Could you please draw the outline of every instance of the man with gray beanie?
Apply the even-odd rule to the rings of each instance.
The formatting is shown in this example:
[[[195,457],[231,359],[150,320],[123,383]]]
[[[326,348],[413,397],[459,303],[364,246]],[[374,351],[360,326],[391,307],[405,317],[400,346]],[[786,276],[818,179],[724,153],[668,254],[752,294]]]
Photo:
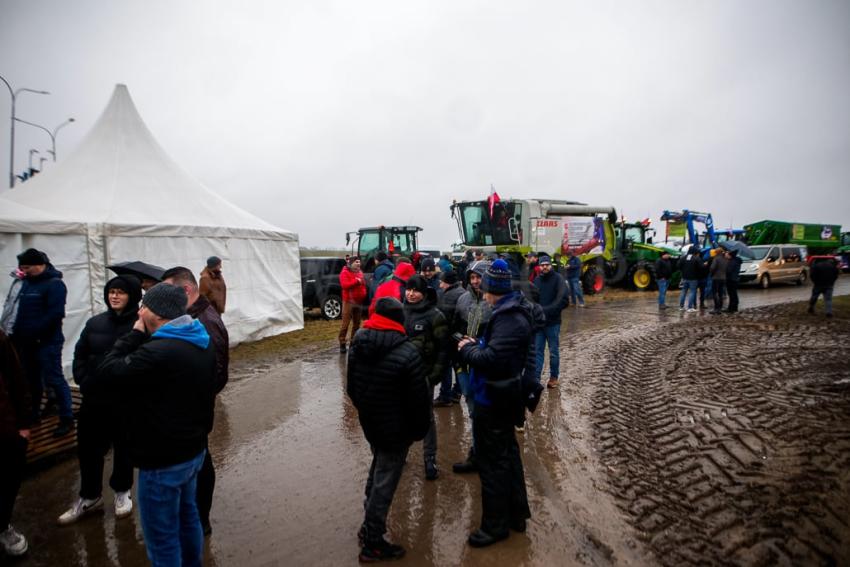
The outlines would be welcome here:
[[[216,367],[216,355],[209,335],[201,323],[187,314],[187,295],[181,287],[160,282],[144,295],[137,322],[130,333],[118,339],[91,379],[89,389],[115,392],[129,402],[129,451],[132,464],[139,469],[137,497],[147,553],[152,565],[202,565],[203,535],[196,502],[197,476],[204,460],[207,435],[211,425]]]

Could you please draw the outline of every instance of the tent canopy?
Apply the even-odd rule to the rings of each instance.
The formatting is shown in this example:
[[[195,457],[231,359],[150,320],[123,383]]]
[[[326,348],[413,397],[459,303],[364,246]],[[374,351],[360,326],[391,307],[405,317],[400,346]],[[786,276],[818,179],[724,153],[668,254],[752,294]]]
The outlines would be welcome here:
[[[0,261],[6,270],[16,264],[14,256],[29,245],[45,251],[64,274],[69,293],[65,326],[66,353],[70,352],[88,316],[103,310],[102,289],[109,277],[105,265],[128,260],[140,260],[166,267],[184,265],[198,273],[209,255],[222,257],[228,289],[228,304],[224,319],[230,332],[232,344],[303,328],[297,234],[279,228],[234,205],[190,176],[166,154],[143,122],[125,85],[117,85],[106,109],[82,142],[64,161],[15,188],[0,193]],[[0,292],[4,293],[11,282],[0,277]]]

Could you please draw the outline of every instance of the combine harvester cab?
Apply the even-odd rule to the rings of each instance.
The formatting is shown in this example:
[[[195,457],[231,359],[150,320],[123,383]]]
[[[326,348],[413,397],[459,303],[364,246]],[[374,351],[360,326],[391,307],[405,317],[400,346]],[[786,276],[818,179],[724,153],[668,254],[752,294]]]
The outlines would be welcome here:
[[[532,251],[551,255],[561,266],[565,265],[570,251],[575,250],[581,259],[583,266],[582,280],[585,293],[599,293],[606,285],[607,266],[614,258],[616,243],[613,225],[617,218],[614,207],[597,207],[578,202],[542,199],[490,199],[478,201],[456,201],[451,205],[452,216],[457,219],[462,249],[479,249],[486,254],[509,254],[519,269],[523,264],[527,253]]]

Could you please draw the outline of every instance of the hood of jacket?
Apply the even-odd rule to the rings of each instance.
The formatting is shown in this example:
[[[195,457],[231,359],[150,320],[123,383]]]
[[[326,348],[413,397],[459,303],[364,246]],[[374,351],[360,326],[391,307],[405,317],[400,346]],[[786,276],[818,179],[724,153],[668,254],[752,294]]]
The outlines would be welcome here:
[[[396,267],[393,273],[395,277],[399,278],[400,280],[405,281],[410,277],[416,273],[416,271],[413,265],[406,262],[401,262]]]
[[[105,304],[112,315],[122,317],[127,316],[132,313],[135,314],[138,310],[142,295],[141,284],[137,278],[132,277],[128,278],[120,275],[109,280],[106,284],[103,291]],[[128,301],[127,306],[121,314],[117,313],[110,307],[108,297],[108,291],[113,283],[117,281],[121,281],[125,283],[128,293]]]
[[[400,331],[392,330],[383,330],[363,327],[356,335],[352,345],[352,349],[356,349],[356,354],[359,359],[366,361],[373,361],[383,357],[390,351],[406,340],[406,335]]]
[[[151,335],[153,338],[174,339],[184,341],[203,349],[206,349],[210,341],[209,335],[201,322],[187,314],[170,321],[161,327]]]
[[[422,301],[416,304],[412,304],[405,302],[403,306],[406,314],[409,312],[418,313],[426,311],[437,305],[437,293],[435,289],[428,287]]]

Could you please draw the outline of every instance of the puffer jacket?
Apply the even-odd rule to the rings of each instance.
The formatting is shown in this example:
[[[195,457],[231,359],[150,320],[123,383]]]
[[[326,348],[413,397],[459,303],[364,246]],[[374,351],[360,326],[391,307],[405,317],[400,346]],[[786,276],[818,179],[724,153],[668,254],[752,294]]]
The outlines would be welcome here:
[[[87,321],[75,346],[72,370],[74,381],[79,385],[86,404],[95,403],[110,403],[110,397],[98,392],[91,392],[88,386],[89,379],[118,339],[131,331],[138,317],[138,305],[142,295],[140,284],[124,278],[118,276],[108,281],[104,289],[104,300],[107,306],[107,311],[94,316]],[[107,290],[114,281],[119,279],[124,279],[129,282],[128,303],[124,311],[117,314],[109,305]]]
[[[65,307],[67,292],[66,286],[62,280],[62,273],[54,268],[52,264],[48,264],[44,272],[37,276],[24,278],[18,301],[18,312],[14,327],[13,335],[17,341],[36,341],[47,344],[65,341],[62,332],[62,321],[65,316]]]
[[[423,439],[430,425],[430,399],[419,351],[405,336],[402,325],[397,324],[379,328],[381,321],[388,321],[378,314],[369,319],[355,335],[350,347],[347,370],[347,394],[358,411],[360,424],[369,443],[382,450],[397,451],[406,448],[413,442]]]
[[[352,303],[358,305],[362,305],[366,299],[367,295],[367,288],[364,273],[359,270],[356,272],[351,270],[348,266],[344,266],[339,276],[339,279],[342,292],[342,300],[346,303]]]
[[[460,358],[471,367],[471,385],[476,406],[492,407],[495,401],[492,394],[493,385],[516,379],[517,396],[516,403],[522,409],[521,377],[528,360],[529,345],[532,340],[533,326],[522,301],[523,297],[521,293],[515,291],[502,297],[494,306],[491,317],[482,336],[476,344],[467,344],[459,353]],[[516,408],[504,408],[509,412],[513,412]],[[515,415],[511,414],[504,417],[513,419]]]
[[[448,345],[449,327],[446,319],[442,312],[436,307],[436,294],[433,289],[428,288],[426,296],[421,302],[414,304],[404,303],[405,323],[405,331],[410,341],[418,348],[423,360],[423,369],[429,385],[434,386],[440,382],[448,364]]]
[[[30,391],[15,350],[7,336],[0,330],[0,440],[18,439],[18,430],[28,429],[31,425]]]
[[[442,312],[449,323],[453,323],[458,301],[466,292],[461,285],[459,281],[449,287],[438,292],[438,308]]]

